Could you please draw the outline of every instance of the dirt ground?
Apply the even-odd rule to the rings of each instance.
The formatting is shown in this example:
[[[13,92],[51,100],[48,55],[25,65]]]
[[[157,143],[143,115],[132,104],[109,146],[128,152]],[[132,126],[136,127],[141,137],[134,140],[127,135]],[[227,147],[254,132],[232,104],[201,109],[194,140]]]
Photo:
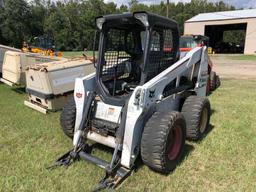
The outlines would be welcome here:
[[[233,55],[211,55],[210,57],[213,63],[213,70],[222,78],[228,78],[247,79],[256,79],[256,61],[244,60],[233,60],[235,59],[231,56]]]

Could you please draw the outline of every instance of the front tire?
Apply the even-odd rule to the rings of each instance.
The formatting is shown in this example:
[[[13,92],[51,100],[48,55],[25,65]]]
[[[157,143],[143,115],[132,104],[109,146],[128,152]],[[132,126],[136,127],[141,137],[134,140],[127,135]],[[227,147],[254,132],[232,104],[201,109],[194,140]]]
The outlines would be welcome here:
[[[63,109],[63,110],[60,116],[60,121],[61,127],[63,131],[68,137],[72,139],[74,134],[74,130],[76,117],[76,106],[75,101],[73,97],[71,97],[67,102]]]
[[[145,125],[144,130],[142,135],[141,146],[141,156],[144,163],[145,164],[152,169],[162,173],[168,173],[174,170],[182,157],[182,153],[184,148],[185,140],[185,135],[186,125],[184,117],[178,112],[166,112],[168,113],[155,112]]]
[[[210,116],[211,111],[210,104],[209,100],[205,97],[191,96],[189,96],[185,101],[182,108],[182,114],[184,115],[186,122],[186,137],[191,140],[196,140],[194,141],[200,140],[205,133],[206,133],[209,126]]]

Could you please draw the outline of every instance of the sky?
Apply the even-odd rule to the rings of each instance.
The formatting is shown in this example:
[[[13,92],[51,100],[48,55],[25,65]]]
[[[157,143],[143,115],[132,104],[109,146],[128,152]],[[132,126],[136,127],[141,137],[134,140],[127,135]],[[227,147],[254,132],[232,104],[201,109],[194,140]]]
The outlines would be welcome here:
[[[235,6],[237,8],[256,8],[256,0],[222,0],[226,3]],[[126,4],[130,1],[128,0],[103,0],[106,2],[114,2],[118,4],[119,7],[122,4]],[[155,4],[160,2],[164,0],[139,0],[140,3],[149,4]],[[183,2],[190,2],[190,0],[168,0],[171,2],[176,2],[174,3]],[[207,0],[210,2],[217,2],[220,0]]]

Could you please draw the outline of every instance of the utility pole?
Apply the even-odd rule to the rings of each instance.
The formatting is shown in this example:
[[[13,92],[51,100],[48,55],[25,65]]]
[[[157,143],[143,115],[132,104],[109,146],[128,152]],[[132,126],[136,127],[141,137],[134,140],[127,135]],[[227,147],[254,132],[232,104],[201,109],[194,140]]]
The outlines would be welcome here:
[[[169,0],[167,0],[167,8],[166,17],[169,18]]]

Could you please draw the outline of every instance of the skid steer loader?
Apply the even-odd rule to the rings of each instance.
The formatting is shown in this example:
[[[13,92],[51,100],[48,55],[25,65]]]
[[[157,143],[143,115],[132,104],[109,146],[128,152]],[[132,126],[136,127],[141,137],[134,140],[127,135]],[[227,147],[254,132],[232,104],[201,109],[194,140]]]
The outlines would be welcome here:
[[[100,181],[97,189],[106,188],[114,188],[124,180],[131,172],[135,166],[135,161],[141,156],[143,162],[153,170],[162,173],[173,171],[181,159],[186,138],[194,140],[199,140],[208,128],[210,116],[210,103],[205,97],[206,93],[208,57],[206,47],[198,47],[189,52],[185,57],[179,60],[179,37],[178,26],[176,22],[167,18],[145,12],[135,12],[103,16],[96,18],[96,25],[100,33],[96,72],[83,78],[77,78],[75,84],[74,98],[68,102],[64,108],[60,119],[63,131],[68,137],[73,138],[74,148],[58,159],[53,166],[70,165],[73,161],[81,159],[91,162],[106,170],[106,176]],[[108,162],[90,154],[93,145],[88,145],[88,140],[113,148],[112,160]]]

